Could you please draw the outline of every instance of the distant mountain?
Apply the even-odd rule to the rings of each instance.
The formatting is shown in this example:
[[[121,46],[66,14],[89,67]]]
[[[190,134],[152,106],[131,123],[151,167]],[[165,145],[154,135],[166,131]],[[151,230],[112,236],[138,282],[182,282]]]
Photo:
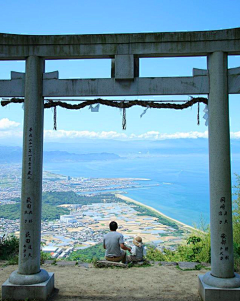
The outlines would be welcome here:
[[[69,151],[70,148],[72,152],[77,154],[92,153],[96,148],[100,152],[108,152],[117,154],[121,156],[126,156],[130,154],[148,154],[152,155],[161,154],[171,154],[194,153],[199,153],[208,152],[208,139],[199,138],[197,139],[177,139],[155,140],[134,140],[130,141],[110,140],[92,140],[88,139],[81,143],[46,143],[44,146],[45,150],[50,151],[58,150],[63,151]]]
[[[201,138],[193,139],[185,139],[150,140],[137,140],[129,141],[89,139],[84,139],[79,143],[44,143],[44,162],[77,162],[79,161],[114,160],[125,158],[134,155],[135,157],[149,155],[147,156],[170,155],[193,154],[208,154],[208,139]],[[22,156],[22,151],[20,147],[8,146],[0,146],[0,163],[7,162],[21,162]],[[240,139],[231,139],[231,153],[235,155],[240,155]]]
[[[19,147],[4,146],[0,146],[0,163],[20,163],[22,159],[22,149]]]
[[[101,152],[103,153],[94,153],[82,154],[70,153],[66,151],[47,151],[43,153],[43,158],[44,162],[48,163],[53,162],[69,162],[92,161],[102,161],[113,160],[124,159],[121,157],[113,153]],[[22,157],[22,149],[19,147],[14,147],[0,146],[0,163],[21,163]]]
[[[48,152],[44,152],[44,162],[66,162],[66,161],[70,162],[89,161],[101,161],[114,160],[121,159],[121,157],[113,153],[95,153],[83,154],[79,154],[71,153],[63,151],[50,151]]]
[[[180,155],[181,154],[185,154],[208,153],[208,139],[201,138],[195,139],[186,139],[180,138],[182,139],[175,139],[159,141],[152,141],[150,152],[154,154],[176,154]]]
[[[91,153],[96,149],[100,152],[108,152],[117,154],[121,156],[127,156],[130,154],[137,154],[142,155],[146,154],[151,155],[164,154],[180,154],[203,153],[208,153],[208,139],[199,138],[197,139],[177,139],[155,140],[133,140],[129,141],[111,140],[94,140],[86,139],[81,143],[46,143],[44,146],[45,150],[50,151],[56,150],[65,151],[69,151],[69,149],[76,154]],[[240,142],[237,147],[240,152]]]

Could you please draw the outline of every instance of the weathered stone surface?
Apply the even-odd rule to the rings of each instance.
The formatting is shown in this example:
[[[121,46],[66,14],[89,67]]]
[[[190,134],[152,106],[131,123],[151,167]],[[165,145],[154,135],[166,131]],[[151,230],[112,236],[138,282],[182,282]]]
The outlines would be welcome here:
[[[140,266],[148,264],[149,264],[150,266],[151,262],[147,260],[142,260],[144,261],[133,262],[129,262],[134,266]]]
[[[177,266],[177,264],[178,263],[174,262],[160,261],[160,264],[164,266]]]
[[[41,58],[35,57],[28,57],[26,61],[25,89],[24,112],[24,124],[23,147],[22,176],[21,203],[20,239],[19,240],[19,250],[18,273],[24,275],[31,275],[39,273],[40,269],[40,254],[41,232],[41,217],[42,195],[42,182],[43,140],[44,101],[42,95],[42,77],[44,66],[44,62]]]
[[[78,262],[78,266],[80,267],[89,268],[93,267],[93,265],[85,262]]]
[[[115,58],[115,79],[117,80],[130,79],[134,79],[134,56],[132,55],[116,55]]]
[[[45,260],[44,263],[44,265],[50,265],[55,263],[55,260]]]
[[[137,77],[131,82],[131,85],[125,81],[117,81],[113,78],[95,79],[49,79],[43,81],[43,95],[46,97],[69,97],[81,95],[82,96],[118,96],[149,95],[172,95],[205,94],[209,93],[208,76],[197,76],[195,77],[161,77],[145,78]],[[0,88],[5,90],[6,85],[6,81],[0,81]],[[8,89],[7,93],[13,93],[12,90]],[[234,82],[236,83],[236,76],[234,76]],[[237,92],[236,88],[232,90],[236,93]],[[20,93],[20,86],[18,90]],[[16,95],[17,91],[13,94]],[[2,95],[6,97],[6,94]],[[229,76],[230,80],[231,76]],[[14,82],[11,86],[13,86]]]
[[[64,58],[71,59],[101,58],[111,58],[116,55],[129,55],[134,54],[143,57],[185,55],[183,56],[207,55],[215,51],[221,50],[236,55],[240,53],[240,28],[235,28],[226,30],[187,32],[171,32],[149,33],[125,34],[109,34],[87,35],[44,35],[26,35],[0,34],[0,58],[7,59],[24,59],[29,56],[33,55],[49,59],[57,59]]]
[[[43,301],[48,299],[46,298],[50,295],[54,288],[54,275],[53,273],[49,273],[49,278],[45,281],[41,283],[29,285],[22,285],[12,284],[9,280],[9,278],[2,286],[2,300],[25,300],[32,299],[37,300],[41,300]]]
[[[95,263],[95,267],[100,268],[115,267],[127,268],[128,267],[127,264],[124,264],[120,262],[113,262],[104,260],[102,261],[98,261]]]
[[[59,266],[63,266],[61,267],[66,266],[75,266],[77,263],[77,261],[58,261],[55,263]]]
[[[234,274],[233,247],[232,228],[232,195],[230,149],[229,113],[227,76],[227,65],[228,61],[227,54],[219,51],[212,54],[208,57],[208,64],[210,84],[210,90],[208,103],[209,125],[208,131],[209,135],[209,167],[210,189],[210,203],[211,243],[211,262],[212,266],[211,273],[214,277],[225,278],[232,278]]]
[[[17,269],[13,272],[11,274],[8,280],[9,280],[10,283],[16,285],[32,285],[42,283],[48,280],[49,278],[50,277],[48,272],[43,269],[41,269],[39,273],[31,274],[30,275],[26,274],[20,274]]]
[[[203,280],[206,274],[204,275],[200,275],[198,276],[199,284],[199,292],[201,297],[203,301],[224,301],[228,300],[235,301],[239,301],[240,299],[240,287],[235,287],[229,288],[233,283],[232,279],[213,277],[212,275],[212,277],[216,282],[213,287],[206,284]],[[237,273],[235,278],[239,278],[239,274],[238,276]],[[236,281],[236,279],[233,280]]]
[[[131,87],[124,82],[117,81],[113,78],[83,79],[60,79],[53,78],[43,79],[43,97],[73,97],[81,95],[84,96],[122,96],[145,95],[182,95],[191,94],[196,95],[209,93],[209,75],[195,76],[190,77],[159,77],[143,78],[135,77],[131,83]],[[0,80],[0,85],[1,97],[24,97],[25,79],[23,78],[15,78],[17,79],[5,80]],[[240,77],[239,73],[234,74],[229,68],[228,83],[228,90],[229,94],[240,94]],[[234,72],[240,72],[238,70]]]
[[[155,265],[157,265],[157,267],[160,263],[160,261],[150,261],[150,264]]]
[[[180,269],[185,270],[189,270],[196,269],[196,266],[200,264],[197,262],[178,262],[178,265]]]

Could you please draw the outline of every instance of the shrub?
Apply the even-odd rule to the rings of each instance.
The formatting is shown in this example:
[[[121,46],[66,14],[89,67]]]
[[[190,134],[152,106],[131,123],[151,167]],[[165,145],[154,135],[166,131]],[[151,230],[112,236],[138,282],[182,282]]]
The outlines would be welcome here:
[[[210,232],[209,227],[206,232],[199,230],[195,229],[187,239],[186,242],[179,245],[175,251],[170,250],[165,248],[161,251],[151,246],[147,250],[147,259],[155,261],[172,261],[179,262],[177,261],[211,262]]]
[[[148,260],[157,261],[166,261],[165,255],[161,251],[157,249],[152,246],[148,246],[147,249],[147,254],[146,256]]]
[[[236,193],[234,194],[238,197],[233,201],[233,237],[234,245],[233,243],[234,253],[234,262],[235,270],[240,271],[240,176],[236,174],[237,184],[234,188],[236,189]]]
[[[40,264],[42,264],[46,261],[44,260],[51,260],[52,259],[51,255],[42,251],[40,253]]]
[[[9,260],[12,258],[17,256],[19,251],[19,239],[13,235],[7,237],[4,235],[2,240],[0,242],[0,259],[3,260]]]

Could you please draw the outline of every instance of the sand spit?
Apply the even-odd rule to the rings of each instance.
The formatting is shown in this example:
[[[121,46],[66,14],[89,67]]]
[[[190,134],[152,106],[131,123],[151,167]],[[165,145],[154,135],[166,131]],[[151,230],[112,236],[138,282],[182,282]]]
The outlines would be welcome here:
[[[176,223],[188,230],[193,231],[191,230],[196,230],[195,228],[185,224],[164,214],[158,210],[157,210],[152,207],[139,202],[126,196],[120,194],[116,194],[116,198],[117,197],[127,202],[131,202],[151,210],[162,216],[167,219]]]

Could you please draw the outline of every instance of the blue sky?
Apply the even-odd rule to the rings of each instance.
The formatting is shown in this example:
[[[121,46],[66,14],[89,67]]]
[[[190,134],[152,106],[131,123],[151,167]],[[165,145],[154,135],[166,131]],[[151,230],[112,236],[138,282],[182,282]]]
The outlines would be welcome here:
[[[1,8],[0,31],[4,33],[23,34],[87,34],[147,32],[211,30],[232,28],[239,27],[240,1],[207,1],[205,5],[203,1],[176,1],[155,0],[143,1],[111,1],[107,0],[97,1],[54,1],[33,1],[17,0],[5,1],[1,0]],[[183,111],[163,110],[155,110],[151,109],[140,119],[143,108],[134,108],[127,110],[127,130],[123,131],[121,127],[121,113],[118,109],[108,108],[101,106],[99,113],[91,113],[88,108],[80,111],[69,111],[62,109],[58,109],[58,132],[53,132],[52,110],[45,110],[45,121],[46,141],[58,141],[65,137],[67,142],[74,138],[79,140],[83,137],[98,138],[137,139],[153,139],[179,137],[206,137],[207,128],[201,117],[201,125],[197,126],[197,106]],[[140,76],[190,76],[193,68],[206,68],[206,57],[201,58],[193,58],[143,59],[140,63]],[[46,61],[46,72],[59,70],[61,78],[81,78],[110,77],[110,60],[70,60],[66,61]],[[6,137],[10,141],[17,140],[21,141],[23,116],[21,105],[11,105],[5,108],[0,108],[0,144]],[[240,95],[230,96],[230,109],[231,129],[235,138],[240,137],[239,127]],[[0,79],[10,79],[10,71],[24,72],[25,67],[24,62],[0,62]],[[240,56],[229,57],[229,68],[240,66]],[[152,97],[149,99],[174,99],[174,97]],[[188,99],[187,96],[178,97],[175,99]],[[205,107],[201,105],[201,116]]]

